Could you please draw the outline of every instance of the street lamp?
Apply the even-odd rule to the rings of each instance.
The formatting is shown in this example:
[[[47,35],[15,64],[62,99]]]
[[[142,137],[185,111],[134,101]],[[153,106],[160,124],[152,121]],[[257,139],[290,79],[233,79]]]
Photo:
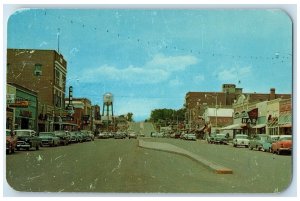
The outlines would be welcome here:
[[[218,124],[217,120],[218,122],[217,115],[217,108],[218,110],[217,99],[218,98],[217,94],[214,96],[209,94],[205,94],[205,98],[207,98],[207,96],[211,96],[211,97],[215,98],[215,111],[216,117],[215,115],[216,123],[216,128]]]

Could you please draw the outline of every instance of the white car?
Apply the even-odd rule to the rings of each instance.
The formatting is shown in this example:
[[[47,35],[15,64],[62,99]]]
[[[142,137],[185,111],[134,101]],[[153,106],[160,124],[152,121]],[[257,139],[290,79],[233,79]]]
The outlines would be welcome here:
[[[237,134],[233,140],[233,147],[244,146],[244,147],[248,147],[249,145],[249,140],[247,135],[243,134]]]
[[[184,137],[185,140],[192,140],[196,141],[196,135],[194,134],[185,134]]]

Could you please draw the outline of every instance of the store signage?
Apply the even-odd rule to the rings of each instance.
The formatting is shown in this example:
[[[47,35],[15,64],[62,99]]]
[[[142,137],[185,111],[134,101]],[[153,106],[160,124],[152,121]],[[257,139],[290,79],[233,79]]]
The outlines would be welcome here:
[[[245,124],[256,124],[257,120],[257,119],[243,118],[242,119],[242,123]]]
[[[29,105],[29,101],[26,101],[18,100],[13,103],[8,105],[8,107],[12,107],[23,108],[27,108]]]
[[[253,109],[249,111],[248,110],[248,115],[250,119],[257,119],[258,117],[258,108],[254,108],[256,109]]]

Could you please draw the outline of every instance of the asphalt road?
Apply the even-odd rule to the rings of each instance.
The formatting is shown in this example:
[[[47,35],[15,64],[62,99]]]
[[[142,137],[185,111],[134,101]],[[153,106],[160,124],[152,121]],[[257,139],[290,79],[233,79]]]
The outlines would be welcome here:
[[[233,169],[234,173],[230,175],[224,175],[216,174],[192,160],[183,156],[165,152],[141,148],[137,146],[139,140],[133,139],[99,139],[92,142],[56,147],[44,147],[37,151],[20,151],[6,157],[6,174],[9,185],[17,191],[34,192],[92,192],[105,193],[109,192],[126,193],[239,193],[266,193],[281,192],[289,185],[292,174],[291,169],[292,164],[291,156],[278,156],[268,153],[263,153],[241,148],[236,149],[229,146],[211,145],[201,141],[187,141],[175,139],[144,139],[171,143],[203,156],[213,161]]]

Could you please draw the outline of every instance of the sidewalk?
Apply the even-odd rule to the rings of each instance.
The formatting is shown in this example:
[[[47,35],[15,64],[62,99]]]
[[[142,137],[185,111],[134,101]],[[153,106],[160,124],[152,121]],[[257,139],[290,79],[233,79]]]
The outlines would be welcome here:
[[[139,140],[139,147],[151,149],[164,151],[178,154],[183,155],[192,159],[198,162],[212,170],[216,173],[219,174],[232,174],[233,172],[231,169],[224,167],[215,163],[213,163],[207,160],[200,156],[190,152],[184,149],[178,147],[174,145],[168,144],[170,143],[152,142],[147,142],[143,140]]]

